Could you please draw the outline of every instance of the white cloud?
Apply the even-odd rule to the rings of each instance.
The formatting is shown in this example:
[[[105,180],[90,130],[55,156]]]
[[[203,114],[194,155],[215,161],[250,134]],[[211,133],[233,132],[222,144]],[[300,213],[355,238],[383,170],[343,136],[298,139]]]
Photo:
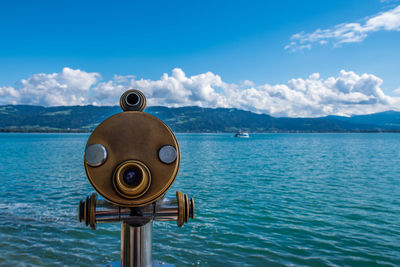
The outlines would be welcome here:
[[[385,95],[381,88],[382,80],[371,74],[357,74],[351,71],[341,71],[337,77],[321,78],[317,72],[305,79],[299,78],[290,80],[285,84],[272,85],[268,84],[256,85],[252,82],[247,80],[239,84],[230,84],[223,81],[220,76],[210,72],[194,75],[189,77],[179,68],[173,69],[172,75],[163,74],[161,78],[156,80],[146,79],[139,79],[134,76],[115,76],[112,80],[102,81],[100,73],[88,73],[84,71],[64,68],[61,73],[45,74],[36,74],[22,80],[17,87],[0,87],[0,104],[29,104],[49,106],[66,105],[118,105],[120,95],[129,88],[135,88],[143,91],[148,100],[148,105],[161,105],[175,107],[193,105],[204,107],[232,107],[275,116],[310,117],[333,115],[367,114],[391,109],[400,110],[400,97],[393,97]]]
[[[74,70],[66,67],[59,73],[46,74],[42,73],[33,75],[26,79],[21,80],[18,88],[13,88],[5,89],[4,87],[0,87],[0,97],[2,94],[2,90],[9,93],[6,97],[1,99],[0,103],[10,103],[9,99],[12,99],[11,103],[38,105],[50,106],[63,105],[82,105],[87,104],[91,95],[91,91],[93,87],[98,81],[101,76],[97,73],[89,73],[79,70]]]
[[[293,51],[297,51],[305,49],[311,49],[312,45],[315,44],[325,45],[330,42],[337,46],[341,44],[348,43],[361,42],[367,37],[369,33],[380,31],[400,31],[400,5],[385,12],[380,13],[368,18],[363,19],[361,22],[343,23],[328,29],[318,29],[311,33],[300,32],[291,36],[289,44],[285,46],[285,49]]]
[[[386,3],[397,2],[400,0],[380,0],[381,3]]]

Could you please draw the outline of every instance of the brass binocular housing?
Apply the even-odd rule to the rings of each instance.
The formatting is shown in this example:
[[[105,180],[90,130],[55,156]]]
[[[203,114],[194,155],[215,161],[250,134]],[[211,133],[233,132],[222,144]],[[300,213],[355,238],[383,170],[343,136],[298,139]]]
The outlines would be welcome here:
[[[156,201],[163,196],[173,183],[178,173],[180,160],[180,150],[176,137],[167,125],[159,119],[144,112],[146,101],[144,94],[137,90],[128,90],[121,96],[120,105],[124,112],[119,113],[110,117],[101,123],[93,132],[87,142],[84,158],[84,163],[87,176],[91,184],[99,194],[109,201],[117,205],[127,207],[141,207]]]
[[[79,210],[79,219],[94,228],[97,222],[116,221],[125,221],[146,223],[145,220],[175,220],[181,226],[194,216],[194,201],[178,191],[175,200],[167,200],[163,197],[173,183],[178,173],[180,162],[180,149],[176,138],[171,129],[161,120],[147,113],[143,112],[146,106],[146,98],[143,93],[137,90],[128,90],[120,97],[120,105],[123,111],[108,118],[98,125],[90,136],[87,142],[84,155],[84,167],[89,181],[93,187],[105,200],[99,200],[95,194],[80,203]],[[168,216],[161,212],[167,210]]]

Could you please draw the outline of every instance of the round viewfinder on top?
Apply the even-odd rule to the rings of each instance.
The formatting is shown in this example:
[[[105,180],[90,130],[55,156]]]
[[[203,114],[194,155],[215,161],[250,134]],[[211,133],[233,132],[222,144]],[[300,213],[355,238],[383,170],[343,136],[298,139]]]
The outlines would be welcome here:
[[[142,111],[145,109],[146,105],[146,100],[145,96],[141,92],[137,90],[131,89],[132,90],[128,90],[121,96],[120,101],[120,105],[124,112],[125,111]]]
[[[140,104],[140,97],[137,93],[133,92],[128,94],[127,94],[125,98],[125,100],[127,104],[127,105],[132,106],[138,106],[136,105]]]

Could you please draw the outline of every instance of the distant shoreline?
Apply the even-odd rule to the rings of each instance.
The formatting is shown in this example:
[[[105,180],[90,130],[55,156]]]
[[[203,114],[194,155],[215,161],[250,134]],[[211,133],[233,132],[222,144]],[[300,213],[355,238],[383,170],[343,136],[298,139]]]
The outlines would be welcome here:
[[[274,131],[254,132],[250,132],[250,134],[275,134],[290,133],[294,134],[315,133],[400,133],[400,130],[371,130],[369,131]],[[25,130],[21,129],[16,130],[12,129],[0,129],[0,134],[7,133],[72,133],[70,134],[79,133],[91,133],[94,131],[74,130]],[[199,134],[234,134],[234,132],[208,131],[188,131],[182,132],[178,131],[174,131],[175,133],[182,134],[188,133]]]
[[[274,117],[264,114],[258,114],[242,110],[226,108],[203,108],[194,106],[177,108],[157,107],[152,106],[145,111],[165,122],[174,132],[185,133],[234,133],[240,130],[244,130],[251,133],[361,133],[400,132],[400,112],[392,111],[348,117],[332,116],[313,118],[288,118]],[[120,113],[120,107],[114,106],[104,106],[100,107],[90,106],[73,106],[49,107],[14,105],[0,106],[0,132],[28,133],[90,133],[103,121],[115,114]]]

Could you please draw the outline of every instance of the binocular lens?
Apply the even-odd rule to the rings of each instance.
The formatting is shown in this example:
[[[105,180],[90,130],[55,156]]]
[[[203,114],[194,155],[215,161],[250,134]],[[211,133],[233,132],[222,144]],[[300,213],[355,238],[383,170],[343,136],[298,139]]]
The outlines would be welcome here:
[[[151,184],[151,175],[149,170],[146,165],[139,161],[131,160],[122,163],[116,168],[113,181],[114,187],[119,194],[124,197],[133,199],[138,198],[147,192]]]
[[[123,111],[142,111],[145,109],[146,105],[146,99],[142,92],[132,89],[127,91],[121,96],[120,101],[120,105]]]
[[[126,97],[126,103],[131,106],[135,106],[139,104],[140,99],[139,95],[133,92],[129,94]]]
[[[139,185],[142,179],[142,173],[139,169],[135,168],[129,168],[131,169],[127,169],[123,174],[123,181],[128,185],[134,187]]]

